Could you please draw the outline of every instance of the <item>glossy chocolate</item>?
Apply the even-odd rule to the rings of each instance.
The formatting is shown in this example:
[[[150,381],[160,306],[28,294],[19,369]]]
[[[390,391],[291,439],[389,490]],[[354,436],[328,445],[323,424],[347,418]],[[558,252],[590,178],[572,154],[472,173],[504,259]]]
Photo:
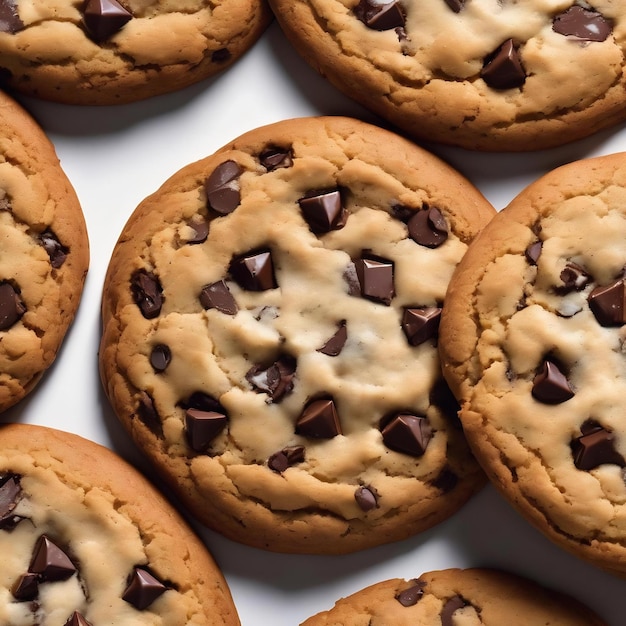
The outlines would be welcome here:
[[[238,257],[234,258],[230,265],[229,271],[234,280],[244,289],[251,291],[262,291],[276,288],[277,284],[274,274],[274,268],[271,250],[260,250],[258,251],[252,251]]]
[[[426,417],[401,412],[392,417],[384,426],[381,430],[384,444],[390,449],[417,457],[422,456],[425,451],[432,436],[432,431],[429,423]]]
[[[581,41],[590,42],[601,42],[606,40],[611,34],[613,29],[611,22],[595,9],[585,7],[578,5],[573,5],[566,10],[555,17],[553,21],[553,30],[558,33]]]
[[[316,234],[321,234],[340,229],[344,227],[348,218],[348,213],[343,204],[340,191],[336,189],[313,193],[302,198],[298,201],[303,217],[308,224],[312,232]]]
[[[49,230],[45,230],[39,237],[39,241],[46,251],[50,259],[51,266],[56,269],[60,268],[65,261],[69,252],[69,249],[62,245],[54,233]]]
[[[131,575],[129,579],[128,585],[122,596],[123,600],[129,603],[139,610],[143,610],[147,608],[159,597],[166,591],[166,586],[144,568],[136,567]]]
[[[361,258],[356,260],[354,263],[359,284],[360,294],[362,297],[384,304],[388,306],[395,295],[394,274],[394,266],[392,261],[374,256],[365,255]]]
[[[566,376],[552,360],[545,360],[542,365],[540,370],[533,380],[532,393],[533,397],[539,401],[548,404],[556,404],[564,402],[572,398],[575,394]]]
[[[440,210],[435,207],[428,207],[418,211],[411,216],[407,223],[408,232],[410,237],[417,243],[423,246],[431,248],[436,248],[443,244],[448,238],[449,231],[446,220]]]
[[[221,215],[227,215],[236,209],[240,205],[241,197],[239,183],[239,178],[243,171],[241,167],[233,160],[227,160],[216,167],[206,180],[204,185],[208,206]]]
[[[608,285],[595,287],[588,296],[588,303],[590,308],[599,324],[604,327],[621,326],[626,323],[626,292],[624,283],[624,279],[620,279]]]
[[[26,311],[26,308],[18,293],[11,283],[5,281],[0,283],[0,331],[8,330],[17,322],[18,322]]]
[[[268,172],[271,171],[282,168],[288,168],[293,166],[293,154],[291,149],[277,148],[268,148],[259,155],[259,160],[261,164]]]
[[[154,405],[153,398],[146,392],[144,391],[140,393],[137,408],[137,415],[141,422],[154,434],[162,438],[163,434],[162,425],[160,417]]]
[[[82,8],[83,18],[83,22],[89,35],[94,41],[99,43],[109,38],[123,28],[126,23],[132,19],[133,15],[115,0],[86,0]]]
[[[525,255],[528,262],[532,265],[536,265],[540,257],[542,251],[543,243],[542,241],[536,241],[528,246],[525,251]]]
[[[64,626],[93,626],[83,615],[76,611],[75,611],[65,623]]]
[[[268,395],[272,402],[279,402],[284,396],[292,391],[296,368],[296,361],[292,356],[284,355],[269,366],[260,365],[256,365],[247,372],[246,378],[256,392],[269,394]]]
[[[281,473],[290,467],[304,461],[305,457],[305,450],[304,446],[290,446],[292,447],[287,447],[271,455],[268,459],[268,467],[274,472]]]
[[[214,283],[204,286],[199,297],[200,302],[204,309],[216,309],[221,312],[228,315],[235,315],[238,311],[238,306],[228,286],[223,279]]]
[[[440,612],[441,626],[454,626],[453,615],[457,610],[462,608],[467,605],[464,599],[459,595],[454,595],[446,600]]]
[[[401,324],[402,329],[410,345],[416,346],[421,344],[428,340],[437,336],[441,315],[442,309],[438,307],[417,307],[415,308],[405,308],[402,319]]]
[[[33,574],[37,574],[41,582],[54,582],[66,580],[76,572],[76,568],[65,552],[60,548],[46,535],[42,535],[37,541],[28,572]]]
[[[593,420],[587,420],[581,427],[581,431],[582,435],[571,442],[571,447],[575,466],[580,470],[588,471],[604,464],[614,464],[625,468],[626,463],[623,457],[615,448],[615,439],[613,433],[607,430],[602,426]]]
[[[191,448],[197,452],[205,452],[209,447],[211,443],[226,427],[228,423],[228,419],[225,413],[214,411],[208,411],[195,408],[187,408],[185,415],[185,430],[188,442]]]
[[[330,439],[342,433],[339,418],[335,404],[332,398],[324,398],[311,401],[307,404],[297,422],[295,432],[300,435],[305,437],[321,439]]]
[[[359,507],[365,512],[369,511],[378,507],[378,494],[374,488],[370,486],[359,486],[355,491],[355,499]]]
[[[23,29],[24,25],[18,14],[16,0],[0,0],[0,32],[13,34]]]
[[[170,348],[165,344],[158,344],[153,347],[150,356],[150,362],[155,372],[161,372],[165,371],[171,362],[172,354]]]
[[[572,262],[568,262],[560,274],[561,284],[557,286],[557,291],[560,293],[566,293],[583,290],[591,280],[590,275],[579,265]]]
[[[512,39],[508,39],[489,55],[485,59],[483,67],[480,76],[488,85],[494,89],[503,90],[521,87],[525,83],[526,75],[520,57],[518,50]]]
[[[332,337],[330,337],[322,347],[316,350],[328,356],[334,357],[339,355],[343,349],[348,337],[346,323],[343,319],[337,330]]]
[[[414,606],[422,598],[426,584],[425,582],[417,580],[413,580],[411,586],[403,590],[396,595],[395,598],[402,606],[407,607]]]
[[[359,4],[354,8],[354,12],[358,19],[371,29],[381,31],[404,27],[405,23],[405,13],[403,8],[399,1],[393,0],[384,4],[368,0],[360,0]]]
[[[163,302],[162,288],[157,277],[152,273],[142,269],[135,272],[131,277],[131,293],[134,301],[139,308],[144,318],[149,319],[157,317],[160,313]]]

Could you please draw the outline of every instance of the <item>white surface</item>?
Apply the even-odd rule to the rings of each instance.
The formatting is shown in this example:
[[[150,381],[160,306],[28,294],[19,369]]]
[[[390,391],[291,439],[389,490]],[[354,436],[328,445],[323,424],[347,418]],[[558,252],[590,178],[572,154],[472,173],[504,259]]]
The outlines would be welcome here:
[[[282,119],[321,114],[347,114],[373,122],[374,118],[334,90],[296,55],[274,23],[252,51],[222,75],[180,92],[123,107],[82,108],[21,99],[53,140],[64,169],[76,189],[86,217],[91,243],[91,266],[78,316],[53,367],[29,397],[2,416],[2,420],[41,424],[73,432],[111,447],[150,474],[149,469],[117,422],[102,391],[97,371],[97,351],[100,329],[99,311],[101,287],[111,251],[125,222],[139,202],[182,166],[205,156],[247,130]],[[499,566],[530,577],[575,596],[595,609],[613,626],[626,625],[626,584],[559,550],[530,527],[491,488],[487,488],[454,517],[429,532],[406,541],[347,556],[319,557],[269,554],[230,542],[211,532],[198,529],[227,577],[243,625],[295,626],[314,613],[330,608],[336,600],[365,586],[392,577],[415,578],[425,571],[450,567]],[[543,173],[567,161],[626,149],[626,129],[619,127],[561,149],[528,154],[480,154],[429,145],[477,185],[498,210],[504,207],[522,188]]]

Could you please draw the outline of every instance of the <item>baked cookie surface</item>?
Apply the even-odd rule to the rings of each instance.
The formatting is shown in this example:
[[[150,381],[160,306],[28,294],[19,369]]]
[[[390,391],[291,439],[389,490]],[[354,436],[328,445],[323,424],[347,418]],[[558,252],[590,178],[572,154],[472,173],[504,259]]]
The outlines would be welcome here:
[[[545,534],[565,548],[616,574],[626,575],[626,433],[623,398],[626,387],[624,281],[626,261],[626,157],[624,153],[567,164],[533,183],[496,217],[470,247],[451,282],[440,328],[440,350],[446,377],[461,405],[460,417],[471,445],[496,486]]]
[[[32,425],[5,425],[0,427],[0,546],[3,562],[0,574],[0,622],[6,626],[30,626],[35,623],[50,626],[84,626],[100,624],[166,626],[238,625],[239,621],[223,576],[201,542],[161,494],[133,468],[108,449],[72,434]]]
[[[76,194],[60,165],[53,146],[40,128],[20,106],[7,96],[0,93],[0,296],[0,411],[4,411],[28,394],[54,360],[78,307],[89,262],[89,246],[84,217]]]
[[[468,451],[455,416],[456,406],[442,380],[436,346],[437,325],[448,279],[470,240],[495,211],[468,182],[438,159],[392,133],[349,118],[307,118],[281,122],[248,133],[208,158],[182,169],[137,208],[125,227],[111,259],[103,292],[103,333],[99,360],[104,386],[118,416],[197,517],[207,525],[238,541],[281,552],[346,552],[407,537],[450,516],[484,481]]]
[[[397,626],[510,626],[605,626],[605,622],[575,599],[548,589],[520,576],[495,570],[475,568],[471,569],[453,569],[430,572],[411,580],[394,579],[375,584],[338,601],[332,609],[316,615],[303,622],[301,626],[382,626],[390,624]]]
[[[508,2],[485,0],[271,0],[271,5],[284,32],[305,59],[339,89],[415,138],[458,145],[471,149],[498,150],[533,150],[558,145],[590,134],[624,119],[624,53],[626,22],[623,3],[602,0],[586,3],[563,0]]]
[[[271,13],[264,0],[123,0],[84,0],[80,2],[69,0],[1,0],[0,5],[0,75],[6,87],[28,95],[71,104],[113,104],[129,102],[183,88],[217,73],[236,61],[258,38],[270,21]]]

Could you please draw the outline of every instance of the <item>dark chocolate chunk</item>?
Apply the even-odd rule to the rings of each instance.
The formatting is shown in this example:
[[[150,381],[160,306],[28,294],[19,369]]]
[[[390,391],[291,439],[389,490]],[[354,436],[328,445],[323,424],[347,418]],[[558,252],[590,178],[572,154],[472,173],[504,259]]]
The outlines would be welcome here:
[[[143,391],[140,394],[137,409],[137,415],[142,423],[153,433],[161,438],[163,435],[162,425],[160,417],[154,405],[153,399],[147,392]]]
[[[54,233],[49,230],[45,230],[39,237],[39,241],[46,251],[50,259],[51,266],[56,269],[60,268],[65,261],[69,252],[68,248],[62,245]]]
[[[411,586],[403,590],[396,595],[395,598],[402,606],[407,607],[416,605],[418,601],[422,598],[426,584],[425,582],[418,580],[413,580]]]
[[[292,356],[284,355],[267,367],[260,365],[256,365],[247,372],[246,377],[255,390],[261,393],[267,393],[272,402],[278,402],[288,393],[292,392],[297,362]]]
[[[267,171],[272,171],[281,168],[288,168],[293,166],[293,154],[291,149],[288,149],[276,147],[272,147],[265,150],[259,155],[259,159],[262,166],[266,168]]]
[[[287,447],[271,455],[268,460],[268,467],[272,470],[280,474],[293,465],[303,462],[305,458],[305,450],[304,446],[290,446],[292,447]]]
[[[429,248],[435,248],[440,246],[447,240],[449,232],[445,218],[439,209],[435,207],[428,207],[418,211],[408,220],[407,225],[409,235],[416,243]]]
[[[0,283],[0,331],[8,330],[20,319],[27,310],[17,291],[10,282],[4,281]]]
[[[39,589],[39,574],[29,572],[22,575],[13,586],[11,590],[12,595],[18,600],[24,602],[33,600],[37,597]]]
[[[163,372],[170,364],[172,356],[170,348],[165,344],[158,344],[153,347],[150,356],[150,362],[153,368],[157,372]]]
[[[262,291],[276,288],[277,285],[274,274],[272,255],[270,250],[260,250],[258,251],[252,251],[240,256],[234,258],[230,265],[230,272],[235,281],[244,289],[252,291]]]
[[[532,392],[532,396],[539,401],[548,404],[556,404],[564,402],[570,399],[575,395],[566,376],[552,360],[545,360],[542,365],[541,370],[535,377],[533,381]]]
[[[325,344],[320,348],[317,351],[332,357],[338,356],[342,350],[347,340],[347,332],[346,321],[342,319],[338,329],[333,336],[329,338]]]
[[[20,483],[20,476],[13,474],[0,475],[0,529],[5,529],[13,527],[17,517],[12,513],[22,496],[22,491]]]
[[[554,17],[552,27],[554,31],[565,36],[572,37],[582,41],[593,42],[601,42],[607,39],[612,31],[612,26],[611,22],[595,9],[585,7],[577,5],[574,5]]]
[[[218,63],[222,63],[227,61],[231,58],[232,54],[227,48],[223,47],[212,52],[211,57],[212,62]]]
[[[366,512],[378,507],[378,494],[374,488],[370,486],[359,486],[356,490],[354,496],[359,507],[365,512]]]
[[[343,205],[340,191],[337,189],[333,189],[309,194],[298,201],[303,216],[313,233],[317,234],[321,234],[340,229],[344,227],[348,217],[348,213]]]
[[[214,411],[224,413],[224,409],[217,399],[202,391],[197,391],[192,393],[187,400],[180,403],[185,409],[192,408],[198,409],[204,411]]]
[[[163,302],[162,288],[158,279],[154,274],[142,269],[136,271],[131,277],[131,292],[134,301],[139,308],[143,316],[147,319],[152,319],[159,316]]]
[[[621,326],[626,323],[626,292],[624,284],[624,279],[620,279],[610,284],[594,288],[588,296],[588,300],[589,306],[599,324],[604,327]]]
[[[434,480],[431,481],[431,485],[436,488],[445,493],[452,491],[458,483],[459,478],[449,467],[445,467]]]
[[[187,240],[187,244],[192,245],[199,244],[205,242],[208,236],[209,230],[209,223],[204,217],[200,216],[200,219],[196,218],[187,222],[187,225],[192,229],[193,233],[192,237]]]
[[[593,420],[587,420],[581,427],[581,431],[582,435],[571,442],[574,464],[578,469],[588,471],[593,469],[603,464],[614,464],[625,468],[626,463],[623,457],[615,448],[614,434],[609,431]]]
[[[70,617],[64,625],[65,626],[92,626],[92,624],[87,620],[79,612],[75,611]]]
[[[16,0],[0,0],[0,32],[13,34],[23,29],[24,25],[18,14]]]
[[[557,292],[562,293],[569,293],[575,291],[580,291],[584,289],[591,279],[590,275],[580,266],[572,262],[568,262],[560,274],[561,285],[557,286]]]
[[[123,600],[129,603],[139,610],[144,610],[150,605],[168,589],[162,583],[144,568],[136,567],[129,579],[128,585],[122,596]]]
[[[543,243],[542,241],[536,241],[528,246],[525,251],[526,258],[531,265],[536,265],[541,254]]]
[[[235,315],[238,311],[238,306],[227,285],[223,279],[214,283],[204,286],[200,294],[199,299],[201,304],[204,309],[216,309],[221,312],[228,315]]]
[[[467,605],[464,599],[460,595],[455,595],[448,599],[445,602],[440,613],[441,622],[442,626],[454,626],[452,616],[457,610]]]
[[[388,305],[390,305],[392,299],[395,295],[394,276],[394,266],[392,261],[378,257],[364,255],[363,257],[355,261],[355,266],[360,288],[360,295],[365,298]]]
[[[445,0],[446,4],[448,5],[450,9],[456,13],[458,13],[464,8],[466,0]]]
[[[398,0],[393,0],[384,4],[378,3],[372,0],[361,0],[358,5],[354,8],[354,12],[358,19],[368,27],[375,30],[381,31],[404,27],[405,23],[405,13],[403,8]]]
[[[512,39],[508,39],[503,43],[492,53],[485,58],[484,64],[480,76],[491,88],[503,90],[521,87],[524,83],[526,78],[525,71],[520,58],[518,50]]]
[[[50,539],[47,535],[42,535],[37,541],[32,559],[29,568],[29,573],[38,574],[41,582],[53,582],[67,580],[76,572],[76,568],[66,553],[54,543]]]
[[[205,189],[208,205],[219,214],[226,215],[232,212],[239,206],[241,199],[239,183],[239,178],[244,170],[233,160],[227,160],[216,167],[216,168],[207,179],[205,183]]]
[[[392,417],[382,428],[382,435],[384,444],[390,449],[417,457],[423,455],[432,436],[432,430],[426,417],[401,412]]]
[[[224,430],[228,422],[228,418],[225,413],[221,412],[203,410],[195,408],[187,408],[185,416],[185,430],[190,447],[197,452],[205,452],[208,448],[213,440]]]
[[[83,6],[83,21],[86,29],[91,38],[96,42],[101,42],[109,38],[117,32],[134,16],[115,0],[86,0]]]
[[[341,434],[342,432],[336,407],[332,398],[324,398],[311,401],[305,407],[301,415],[297,421],[295,430],[296,434],[311,438],[329,439]]]
[[[441,315],[442,308],[437,307],[422,307],[418,308],[405,308],[401,324],[402,329],[410,345],[416,346],[421,344],[429,339],[437,336]]]

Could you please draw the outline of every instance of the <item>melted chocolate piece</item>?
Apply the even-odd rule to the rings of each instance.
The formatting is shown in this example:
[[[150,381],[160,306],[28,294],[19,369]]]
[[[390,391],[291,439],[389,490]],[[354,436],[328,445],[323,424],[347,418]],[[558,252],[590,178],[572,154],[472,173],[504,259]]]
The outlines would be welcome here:
[[[290,446],[292,447],[287,447],[271,455],[268,460],[268,467],[274,472],[281,473],[293,465],[303,462],[305,458],[305,450],[304,446]]]
[[[587,420],[581,427],[581,431],[582,435],[571,442],[571,447],[575,466],[580,470],[589,471],[603,464],[615,464],[621,467],[625,467],[626,463],[622,455],[615,449],[614,436],[612,433],[593,420]]]
[[[7,530],[15,527],[16,523],[21,519],[13,514],[13,511],[22,497],[22,491],[20,483],[20,476],[13,474],[0,475],[0,529]]]
[[[135,272],[131,277],[131,292],[134,301],[139,308],[144,318],[151,319],[157,317],[160,313],[163,302],[162,288],[158,279],[154,274],[142,269]]]
[[[62,245],[54,233],[49,230],[45,230],[39,237],[39,241],[46,251],[50,259],[51,266],[56,269],[60,268],[65,261],[69,252],[69,249]]]
[[[545,360],[542,365],[541,371],[535,376],[531,392],[534,398],[541,402],[548,404],[556,404],[564,402],[572,398],[575,394],[571,387],[567,378],[555,363],[549,360]]]
[[[408,220],[407,225],[409,235],[416,243],[429,248],[437,248],[447,240],[449,232],[445,218],[439,209],[435,207],[428,207],[418,211]]]
[[[163,372],[170,364],[172,356],[170,348],[165,344],[156,344],[153,348],[150,355],[150,362],[153,368],[157,372]]]
[[[318,234],[328,233],[333,230],[338,230],[344,227],[348,217],[348,213],[343,205],[340,191],[336,189],[313,193],[302,198],[298,202],[303,216],[313,233]]]
[[[395,598],[402,606],[407,607],[414,606],[422,598],[426,584],[424,581],[416,580],[412,580],[412,586],[398,593]]]
[[[525,71],[522,65],[518,51],[512,39],[508,39],[503,43],[492,53],[485,58],[484,64],[480,76],[489,86],[495,89],[503,90],[521,87],[524,83],[526,78]]]
[[[205,189],[208,205],[214,210],[221,215],[226,215],[232,212],[239,206],[241,199],[239,184],[239,178],[243,172],[242,168],[234,160],[227,160],[216,167],[216,168],[207,179],[205,183]]]
[[[390,449],[417,457],[419,457],[423,455],[432,436],[432,430],[426,417],[416,415],[408,413],[398,413],[389,420],[381,430],[384,444]]]
[[[281,168],[288,168],[293,166],[293,154],[291,149],[277,148],[268,148],[259,155],[260,164],[269,172]]]
[[[537,241],[527,246],[525,253],[526,258],[531,265],[536,265],[541,254],[543,245],[543,241]]]
[[[453,12],[458,13],[464,8],[466,0],[445,0],[446,3]]]
[[[34,574],[38,574],[40,582],[53,582],[67,580],[76,572],[76,568],[66,553],[62,550],[45,535],[42,535],[37,541],[28,572]]]
[[[23,602],[26,601],[32,601],[38,596],[39,586],[39,578],[38,574],[28,572],[20,577],[13,586],[11,590],[12,595],[18,600]]]
[[[376,3],[371,0],[361,0],[358,5],[354,8],[354,12],[358,19],[364,23],[369,28],[380,31],[395,29],[404,27],[405,23],[405,14],[402,5],[397,0],[393,0],[385,4]]]
[[[109,38],[117,32],[134,16],[129,12],[115,0],[86,0],[82,8],[83,18],[83,22],[88,33],[93,40],[98,43],[103,41]]]
[[[8,330],[20,319],[26,311],[26,307],[20,297],[18,292],[11,283],[5,281],[0,283],[0,331]]]
[[[252,251],[238,257],[234,258],[230,265],[230,272],[234,280],[244,289],[251,291],[262,291],[276,288],[277,284],[275,278],[272,258],[272,254],[270,250],[261,250],[257,251]]]
[[[208,411],[195,408],[188,408],[185,415],[185,428],[188,442],[191,448],[197,452],[205,452],[209,447],[211,443],[226,427],[228,423],[228,418],[225,413],[214,411]]]
[[[211,284],[204,286],[200,294],[199,299],[201,304],[204,309],[216,309],[221,312],[228,315],[235,315],[238,311],[238,306],[225,281],[221,280]]]
[[[437,336],[441,315],[442,309],[438,307],[421,307],[419,308],[405,308],[401,324],[402,329],[410,345],[417,346],[432,338]]]
[[[347,340],[347,332],[346,321],[342,320],[338,329],[332,337],[320,348],[317,351],[332,357],[338,356],[341,352]]]
[[[556,288],[559,293],[569,293],[575,291],[580,291],[584,289],[590,281],[591,279],[590,275],[580,266],[572,262],[568,262],[560,274],[560,280],[564,283]]]
[[[202,217],[200,219],[196,219],[188,221],[187,224],[193,231],[193,234],[191,238],[187,240],[187,244],[192,245],[199,244],[205,242],[208,236],[209,230],[209,224],[207,220]]]
[[[565,36],[572,37],[582,41],[591,42],[601,42],[607,39],[612,32],[612,23],[596,10],[577,5],[574,5],[569,8],[554,18],[552,27],[554,31]]]
[[[63,626],[93,626],[89,621],[85,619],[83,615],[75,611]]]
[[[18,32],[24,28],[24,24],[19,17],[16,4],[16,0],[0,0],[0,32],[12,34]]]
[[[211,57],[211,61],[217,63],[222,63],[227,61],[231,58],[232,54],[228,49],[224,47],[219,49],[212,52]]]
[[[452,616],[457,610],[468,605],[460,595],[455,595],[448,599],[443,606],[440,615],[442,626],[454,626]]]
[[[359,283],[360,295],[365,298],[384,304],[388,306],[395,295],[394,276],[394,266],[392,261],[378,257],[370,256],[364,256],[355,261],[355,268]]]
[[[626,323],[626,292],[624,284],[624,279],[620,279],[606,286],[600,286],[593,289],[588,297],[589,306],[599,324],[604,327],[621,326]]]
[[[342,434],[341,426],[335,404],[332,398],[316,399],[307,404],[297,422],[295,432],[300,435],[311,438],[325,439],[329,439]]]
[[[257,365],[250,369],[246,374],[246,378],[257,392],[262,393],[267,393],[272,402],[278,402],[288,393],[292,392],[297,362],[292,356],[284,355],[268,367]]]
[[[146,392],[144,391],[140,393],[137,411],[137,415],[142,423],[154,434],[162,438],[163,434],[162,425],[160,417],[154,405],[153,398]]]
[[[224,413],[224,409],[218,400],[204,392],[198,391],[191,394],[191,395],[187,400],[180,403],[185,409],[193,408],[205,411],[214,411]]]
[[[359,507],[365,512],[369,511],[378,507],[378,494],[374,488],[370,486],[359,486],[356,490],[354,496]]]
[[[144,610],[150,605],[168,589],[162,583],[144,568],[136,567],[129,579],[128,585],[121,598],[139,610]]]
[[[458,483],[459,478],[449,467],[445,467],[435,479],[431,481],[431,485],[436,488],[445,493],[452,491]]]

